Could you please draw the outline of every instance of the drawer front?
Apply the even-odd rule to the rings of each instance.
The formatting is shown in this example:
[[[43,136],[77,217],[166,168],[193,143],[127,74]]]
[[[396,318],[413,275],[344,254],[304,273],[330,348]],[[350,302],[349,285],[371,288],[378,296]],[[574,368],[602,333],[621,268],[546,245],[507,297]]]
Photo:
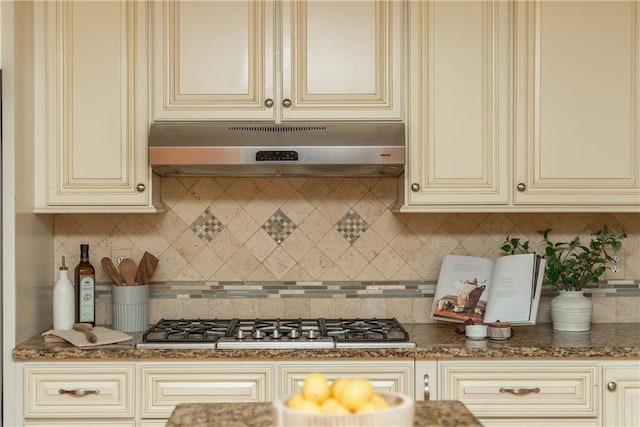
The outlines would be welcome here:
[[[602,425],[598,419],[581,418],[572,420],[564,418],[535,419],[513,418],[492,419],[480,418],[480,421],[484,427],[556,427],[560,426],[565,427],[602,427]]]
[[[280,378],[281,386],[276,398],[280,399],[300,392],[305,378],[310,372],[319,372],[326,376],[330,382],[338,378],[364,378],[370,381],[377,392],[393,392],[402,393],[413,397],[414,389],[414,361],[390,361],[382,362],[370,361],[366,363],[350,361],[333,362],[329,361],[297,362],[282,363],[280,367]]]
[[[80,363],[52,363],[48,364],[27,364],[24,369],[24,418],[132,418],[134,414],[134,389],[135,366],[131,364],[123,365],[87,365]]]
[[[85,420],[53,420],[49,421],[33,421],[24,423],[24,427],[54,427],[77,426],[87,427],[89,425],[92,427],[136,427],[135,421],[113,421],[95,420],[91,420],[90,424]]]
[[[596,417],[598,413],[598,370],[595,364],[576,362],[563,362],[559,363],[506,361],[504,362],[443,362],[440,366],[440,399],[461,400],[477,417]]]
[[[182,403],[215,402],[263,402],[272,400],[271,384],[273,384],[273,365],[256,363],[232,365],[212,364],[165,364],[162,366],[142,366],[141,372],[143,404],[142,413],[142,418],[168,418],[177,404]]]

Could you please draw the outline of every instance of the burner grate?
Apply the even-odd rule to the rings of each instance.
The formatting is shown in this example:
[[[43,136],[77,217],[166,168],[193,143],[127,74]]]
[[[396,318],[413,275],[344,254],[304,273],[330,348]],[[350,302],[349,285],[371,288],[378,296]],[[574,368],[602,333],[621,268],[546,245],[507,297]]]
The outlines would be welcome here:
[[[272,345],[278,341],[277,348],[301,348],[309,346],[313,342],[321,341],[324,349],[328,343],[334,343],[336,347],[345,347],[352,345],[366,347],[403,347],[411,345],[408,333],[395,318],[383,319],[372,318],[368,319],[357,318],[345,319],[341,318],[333,319],[318,318],[314,319],[282,319],[278,318],[264,319],[259,318],[251,319],[219,319],[162,319],[148,329],[143,335],[143,343],[163,343],[179,345],[183,343],[208,343],[219,347],[223,341],[228,346],[233,342],[243,342],[244,348]]]

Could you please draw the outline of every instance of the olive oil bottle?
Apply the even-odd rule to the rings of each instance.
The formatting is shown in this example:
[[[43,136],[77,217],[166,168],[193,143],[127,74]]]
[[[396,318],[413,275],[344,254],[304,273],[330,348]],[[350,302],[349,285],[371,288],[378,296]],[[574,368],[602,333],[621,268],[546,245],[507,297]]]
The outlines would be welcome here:
[[[76,294],[75,317],[77,323],[88,323],[95,326],[95,270],[89,259],[89,244],[81,244],[81,258],[80,262],[75,269],[75,290]]]

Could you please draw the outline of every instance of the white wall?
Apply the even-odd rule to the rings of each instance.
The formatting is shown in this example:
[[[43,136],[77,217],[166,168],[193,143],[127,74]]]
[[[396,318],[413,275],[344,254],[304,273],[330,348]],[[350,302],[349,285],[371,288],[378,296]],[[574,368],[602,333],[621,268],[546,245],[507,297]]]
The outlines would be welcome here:
[[[3,373],[3,424],[9,426],[16,425],[16,373],[11,354],[16,342],[22,341],[40,332],[51,325],[51,300],[53,261],[53,222],[51,216],[38,216],[32,213],[34,196],[34,165],[33,154],[36,131],[35,125],[34,78],[34,4],[30,2],[5,2],[1,3],[2,17],[3,113],[2,170],[2,237]]]

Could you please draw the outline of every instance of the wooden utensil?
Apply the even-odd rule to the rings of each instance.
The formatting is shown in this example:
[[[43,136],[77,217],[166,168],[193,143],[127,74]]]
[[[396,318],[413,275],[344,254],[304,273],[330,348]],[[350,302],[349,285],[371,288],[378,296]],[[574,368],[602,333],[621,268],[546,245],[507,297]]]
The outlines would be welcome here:
[[[137,270],[136,279],[136,283],[146,285],[148,285],[155,271],[159,261],[157,257],[150,253],[145,251],[141,259]]]
[[[120,274],[117,268],[109,257],[102,257],[101,264],[103,269],[107,275],[113,282],[115,285],[120,286],[122,285],[124,280]]]
[[[73,326],[73,330],[80,331],[78,332],[83,332],[87,340],[91,343],[95,343],[97,342],[97,338],[95,334],[90,330],[92,330],[92,326],[90,324],[86,323],[75,323]]]
[[[128,286],[134,286],[136,282],[136,275],[137,267],[136,262],[129,258],[124,258],[120,263],[119,267],[120,273],[124,279]]]

